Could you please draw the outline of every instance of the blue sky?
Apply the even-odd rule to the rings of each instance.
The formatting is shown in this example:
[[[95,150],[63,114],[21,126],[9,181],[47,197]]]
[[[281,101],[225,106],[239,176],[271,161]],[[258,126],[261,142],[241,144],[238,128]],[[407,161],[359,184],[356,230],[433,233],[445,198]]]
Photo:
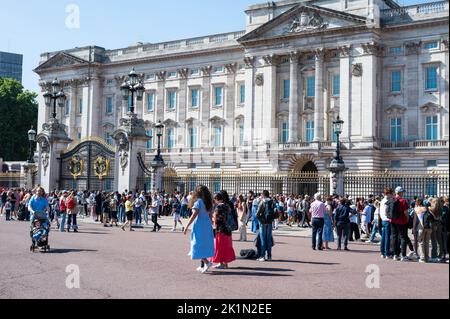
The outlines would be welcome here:
[[[0,0],[0,18],[2,30],[0,34],[0,51],[19,53],[24,55],[23,77],[24,88],[38,92],[38,76],[32,71],[39,63],[40,53],[90,45],[95,45],[111,49],[125,47],[137,42],[160,42],[219,33],[231,32],[245,29],[245,21],[244,10],[250,5],[265,1],[261,0],[147,0],[117,1],[105,0],[56,0],[22,1]],[[69,14],[65,11],[69,4],[76,4],[80,9],[80,28],[66,28],[66,20]],[[428,0],[400,0],[399,3],[406,5],[427,2],[433,2]]]

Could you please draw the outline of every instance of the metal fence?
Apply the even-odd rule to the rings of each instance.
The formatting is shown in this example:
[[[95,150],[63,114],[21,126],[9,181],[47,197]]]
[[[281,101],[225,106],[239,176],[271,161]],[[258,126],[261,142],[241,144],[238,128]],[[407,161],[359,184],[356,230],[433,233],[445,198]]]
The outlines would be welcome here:
[[[197,185],[205,185],[213,192],[217,192],[223,189],[230,193],[245,193],[250,190],[261,192],[266,189],[275,194],[313,195],[318,192],[322,194],[330,194],[330,179],[328,174],[309,172],[270,173],[254,172],[210,172],[204,172],[195,171],[178,173],[171,172],[166,174],[163,179],[164,191],[171,192],[175,190],[182,192],[193,191]],[[449,177],[448,172],[435,172],[419,174],[415,172],[369,172],[365,173],[347,172],[344,180],[345,193],[353,197],[366,197],[371,194],[375,195],[382,194],[385,187],[395,188],[400,185],[406,189],[408,197],[429,195],[434,196],[449,195]]]
[[[0,173],[0,187],[13,188],[21,187],[23,183],[25,176],[21,173],[14,172],[12,173]]]

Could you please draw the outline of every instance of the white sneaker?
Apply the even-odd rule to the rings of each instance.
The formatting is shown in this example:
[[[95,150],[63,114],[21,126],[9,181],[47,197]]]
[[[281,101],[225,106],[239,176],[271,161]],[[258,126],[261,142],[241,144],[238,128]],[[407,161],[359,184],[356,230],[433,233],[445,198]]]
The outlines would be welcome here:
[[[201,272],[203,269],[203,267],[199,266],[196,270],[196,271]]]
[[[395,261],[400,261],[400,257],[398,256],[394,256],[393,259]]]
[[[209,263],[206,264],[203,268],[201,272],[204,273],[206,273],[209,269],[209,268],[213,266],[213,264],[209,262]]]
[[[173,228],[171,231],[174,232],[177,230]]]
[[[259,258],[256,260],[260,262],[264,262],[267,260],[263,257]]]
[[[420,258],[419,263],[427,263],[425,260],[421,259]]]
[[[386,259],[386,256],[382,255],[379,257],[382,259]]]
[[[411,259],[416,259],[417,257],[415,253],[416,252],[411,252],[408,254],[408,258]]]
[[[403,262],[407,262],[411,260],[406,256],[402,257],[401,260]]]

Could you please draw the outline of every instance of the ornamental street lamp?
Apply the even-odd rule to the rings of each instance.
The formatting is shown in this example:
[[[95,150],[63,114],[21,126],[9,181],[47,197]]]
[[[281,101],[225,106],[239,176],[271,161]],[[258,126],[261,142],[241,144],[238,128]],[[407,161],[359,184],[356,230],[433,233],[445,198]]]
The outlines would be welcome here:
[[[66,96],[62,89],[61,90],[60,82],[55,78],[51,85],[52,87],[52,92],[46,91],[43,95],[45,103],[46,106],[49,107],[53,106],[53,110],[52,117],[55,120],[57,115],[56,108],[57,103],[60,108],[65,107]]]
[[[164,165],[164,161],[161,155],[161,139],[163,135],[163,133],[164,125],[163,125],[160,120],[157,125],[155,127],[157,131],[158,144],[157,147],[157,154],[154,159],[152,163],[152,166],[162,166]]]
[[[138,75],[133,67],[132,71],[128,74],[128,80],[123,83],[120,88],[122,95],[124,101],[128,101],[131,97],[129,108],[130,113],[134,113],[135,108],[134,103],[134,97],[136,92],[137,101],[142,101],[145,88],[141,81],[138,79]]]
[[[340,145],[340,135],[342,134],[342,130],[344,122],[340,118],[340,116],[338,116],[336,120],[336,121],[333,122],[333,129],[337,139],[337,144],[335,157],[334,159],[340,162],[343,162],[343,160],[341,156],[340,155],[341,150]]]
[[[33,164],[35,163],[33,153],[33,144],[36,140],[36,132],[33,128],[33,125],[30,130],[28,132],[29,148],[29,153],[28,162],[29,164]]]
[[[347,169],[343,160],[341,156],[340,136],[342,132],[344,121],[343,122],[338,115],[337,120],[333,122],[333,126],[334,134],[336,134],[337,143],[336,150],[334,157],[331,162],[329,169],[331,173],[330,178],[330,186],[331,194],[334,195],[336,194],[340,196],[344,196],[344,173]]]

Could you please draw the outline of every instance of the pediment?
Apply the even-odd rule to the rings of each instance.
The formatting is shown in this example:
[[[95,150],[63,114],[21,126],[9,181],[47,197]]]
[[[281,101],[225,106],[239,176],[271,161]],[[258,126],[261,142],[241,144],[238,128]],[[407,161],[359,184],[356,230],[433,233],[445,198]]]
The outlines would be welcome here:
[[[171,119],[168,119],[164,121],[163,124],[165,127],[172,128],[178,127],[178,123]]]
[[[282,14],[242,37],[238,41],[240,42],[264,40],[280,37],[299,36],[303,35],[306,36],[320,32],[324,32],[355,27],[361,27],[366,25],[366,18],[359,16],[338,11],[313,5],[304,5],[300,4]]]
[[[423,113],[431,113],[436,114],[440,112],[446,110],[442,106],[432,102],[429,102],[420,107],[420,108]]]
[[[386,113],[389,114],[404,114],[402,113],[406,112],[407,108],[403,106],[397,105],[392,105],[386,109]]]
[[[38,66],[34,71],[37,72],[42,71],[48,69],[58,68],[71,67],[77,65],[85,65],[89,64],[89,61],[80,58],[65,52],[60,52],[50,58],[46,61]]]

